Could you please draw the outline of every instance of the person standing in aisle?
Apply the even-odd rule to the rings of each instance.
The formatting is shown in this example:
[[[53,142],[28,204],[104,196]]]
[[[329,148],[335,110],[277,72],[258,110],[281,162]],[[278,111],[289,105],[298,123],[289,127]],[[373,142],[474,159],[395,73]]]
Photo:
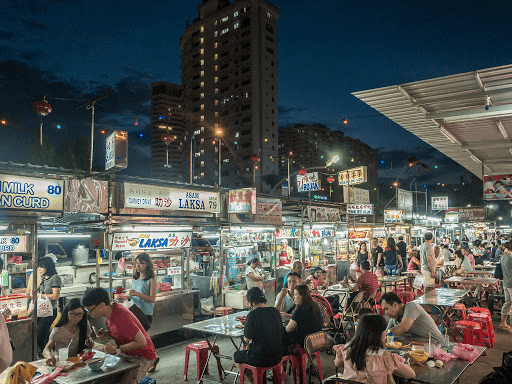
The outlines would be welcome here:
[[[151,325],[154,309],[154,302],[156,301],[157,287],[156,278],[153,265],[150,256],[146,253],[139,253],[134,259],[134,268],[132,288],[129,290],[128,294],[135,305],[137,305],[142,311]],[[157,357],[148,372],[154,372],[159,361],[159,357]]]
[[[436,274],[435,270],[436,262],[434,257],[433,242],[433,235],[430,231],[424,234],[424,242],[420,248],[420,253],[421,271],[424,278],[425,289],[425,293],[433,289],[435,284]]]
[[[399,254],[402,260],[402,270],[403,272],[408,264],[407,261],[407,245],[404,241],[404,239],[403,235],[399,235],[398,238],[399,241],[396,245]]]
[[[502,307],[501,316],[501,322],[499,326],[500,329],[505,330],[510,333],[512,333],[512,328],[508,324],[508,318],[512,312],[512,259],[511,255],[512,249],[512,242],[510,240],[504,244],[504,251],[501,257],[501,262],[500,260],[503,276],[503,286],[505,301]]]
[[[265,275],[259,270],[262,266],[260,261],[257,257],[253,257],[248,263],[248,267],[246,268],[245,275],[246,279],[247,289],[248,290],[253,287],[259,287],[263,292],[263,282],[265,279]]]
[[[372,239],[372,248],[371,252],[372,256],[372,265],[374,274],[378,276],[384,276],[384,260],[382,260],[383,249],[382,248],[379,244],[378,237],[377,239],[376,237]],[[379,260],[381,265],[383,266],[379,265]],[[379,273],[376,273],[378,269]]]
[[[358,277],[362,274],[361,267],[362,262],[365,261],[371,262],[371,259],[368,251],[366,242],[362,241],[361,241],[359,245],[359,248],[357,256],[357,264],[356,277]]]
[[[403,270],[402,258],[399,256],[398,251],[393,238],[389,237],[387,241],[387,245],[385,250],[383,254],[385,261],[386,268],[386,272],[388,276],[397,276],[397,269]]]

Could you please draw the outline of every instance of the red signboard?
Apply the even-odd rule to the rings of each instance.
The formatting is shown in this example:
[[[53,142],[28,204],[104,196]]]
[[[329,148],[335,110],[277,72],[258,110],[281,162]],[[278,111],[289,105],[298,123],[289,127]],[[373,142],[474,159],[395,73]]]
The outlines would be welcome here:
[[[512,175],[508,174],[509,175],[500,175],[484,176],[483,193],[483,198],[486,200],[508,200],[512,199]]]
[[[458,213],[458,222],[480,221],[484,221],[486,217],[486,207],[467,207],[463,208],[450,208],[445,211],[448,216],[451,212],[451,215]]]

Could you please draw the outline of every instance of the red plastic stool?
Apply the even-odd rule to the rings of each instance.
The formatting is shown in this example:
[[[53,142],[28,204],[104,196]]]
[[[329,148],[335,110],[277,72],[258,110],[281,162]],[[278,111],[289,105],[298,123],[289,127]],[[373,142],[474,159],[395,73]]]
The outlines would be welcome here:
[[[273,371],[273,384],[282,384],[281,375],[282,365],[281,367],[281,362],[276,365],[271,367],[256,367],[246,364],[241,364],[240,371],[240,377],[239,384],[243,384],[245,375],[244,374],[246,369],[250,369],[253,373],[255,384],[263,384],[266,375],[266,371],[271,370]]]
[[[206,364],[208,356],[209,351],[209,347],[207,341],[201,341],[203,342],[194,343],[187,345],[185,355],[184,381],[188,380],[187,379],[188,373],[189,355],[191,351],[196,352],[197,370],[197,379],[199,379],[204,368],[206,374],[208,371],[208,366]],[[223,376],[221,364],[219,359],[217,357],[217,366],[220,380],[222,380]],[[213,346],[215,352],[218,353],[220,348],[215,344]]]
[[[482,329],[479,323],[471,321],[465,320],[460,320],[455,322],[455,329],[453,341],[456,342],[457,334],[457,329],[463,329],[463,343],[486,347],[483,338]]]
[[[461,312],[460,315],[461,320],[466,320],[466,308],[464,304],[460,303],[456,303],[453,308],[455,311],[459,311]]]
[[[290,363],[292,372],[294,379],[294,383],[297,384],[297,379],[300,374],[300,366],[298,358],[294,355],[287,355],[282,357],[281,364],[282,364],[281,381],[280,383],[283,384],[285,383],[287,374],[287,363]]]
[[[475,322],[480,323],[482,329],[482,333],[484,340],[488,342],[490,347],[494,348],[495,337],[491,319],[489,314],[483,313],[469,313],[468,316],[470,321],[474,321]]]
[[[373,304],[375,305],[371,305],[370,309],[372,309],[372,311],[381,315],[382,316],[386,315],[385,314],[384,310],[382,308],[379,304]]]
[[[467,307],[467,312],[470,313],[486,313],[490,315],[492,314],[488,308],[476,307],[469,307],[468,309]]]
[[[227,307],[216,307],[214,313],[214,317],[219,316],[225,316],[233,313],[233,308]]]
[[[308,356],[306,352],[303,348],[296,344],[296,350],[300,364],[300,371],[301,375],[302,383],[306,383],[307,371]],[[320,381],[323,381],[323,375],[320,356],[320,352],[316,352],[311,355],[312,361],[316,359],[320,378]]]
[[[410,302],[416,299],[417,298],[415,293],[413,292],[407,291],[403,291],[398,294],[398,295],[404,304],[408,302]]]

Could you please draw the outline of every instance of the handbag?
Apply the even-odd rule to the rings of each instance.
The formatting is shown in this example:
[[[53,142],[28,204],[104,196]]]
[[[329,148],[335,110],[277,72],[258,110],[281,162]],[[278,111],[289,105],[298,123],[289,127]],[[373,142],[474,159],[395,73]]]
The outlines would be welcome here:
[[[50,298],[49,300],[45,294],[45,299],[41,298],[42,294],[39,294],[37,300],[37,317],[43,318],[45,317],[49,317],[53,315],[53,309]]]
[[[149,330],[151,326],[146,316],[139,307],[135,304],[133,304],[129,309],[135,316],[138,319],[145,331]]]

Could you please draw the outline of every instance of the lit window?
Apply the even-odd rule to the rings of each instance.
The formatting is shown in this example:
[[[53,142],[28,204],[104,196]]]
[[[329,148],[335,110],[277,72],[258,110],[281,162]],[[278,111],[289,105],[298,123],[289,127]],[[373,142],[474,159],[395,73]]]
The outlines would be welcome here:
[[[215,88],[215,94],[218,94],[218,90],[219,92],[218,88]]]
[[[200,175],[201,178],[205,177],[204,176],[204,172],[201,172]]]
[[[248,98],[249,96],[249,92],[245,92],[244,97],[244,98]]]
[[[194,130],[194,135],[198,135],[202,132],[200,130],[196,130],[195,132]]]
[[[199,179],[199,176],[195,175],[194,174],[194,178],[193,176],[194,180],[195,180]]]
[[[218,117],[219,115],[219,113],[217,112],[215,112],[215,117]]]
[[[200,52],[203,56],[204,52],[204,48],[201,48],[200,51]]]
[[[234,17],[238,17],[239,13],[239,11],[235,11],[234,13]]]
[[[217,48],[218,47],[218,43],[216,41],[214,44],[214,48]]]
[[[204,38],[201,37],[200,39],[200,43],[203,44],[204,42]]]
[[[204,138],[201,138],[200,143],[203,144],[204,142]]]
[[[234,29],[238,29],[239,27],[239,22],[238,21],[234,23]]]
[[[201,88],[204,88],[204,82],[201,82],[200,85]]]
[[[201,73],[201,77],[204,77],[204,71],[201,71],[200,75]]]
[[[215,123],[214,127],[215,129],[218,128],[219,128],[219,127],[218,123]]]
[[[217,27],[218,22],[216,19],[214,22],[215,27],[216,25]]]
[[[201,155],[204,155],[204,149],[203,149],[200,151]]]
[[[167,126],[163,125],[159,125],[158,128],[163,129],[167,129]]]
[[[204,121],[204,115],[201,115],[200,120],[203,121]]]
[[[200,131],[202,132],[200,133],[203,133],[205,128],[203,127],[205,126],[202,126]]]
[[[201,105],[200,109],[203,110],[204,110],[204,104],[201,104]]]
[[[218,58],[218,54],[215,54],[214,57],[215,60],[219,59]]]
[[[215,100],[215,106],[218,106],[218,100]]]
[[[221,23],[224,22],[228,21],[229,17],[227,16],[221,19]]]
[[[267,142],[268,142],[268,139],[266,137],[264,141]]]
[[[201,66],[204,66],[204,60],[201,60]]]
[[[270,155],[270,159],[273,159],[272,155],[271,157]]]
[[[239,137],[239,132],[236,132],[235,135],[235,137]]]
[[[201,161],[200,166],[203,167],[204,167],[204,161]]]
[[[230,161],[230,159],[223,159],[223,163],[229,163]]]
[[[217,31],[214,31],[214,37],[217,37],[218,33]]]
[[[267,12],[267,17],[270,18],[272,17],[270,13],[271,12]]]
[[[229,28],[226,28],[222,30],[220,34],[223,35],[229,32]]]
[[[200,98],[204,98],[204,93],[201,93],[200,96]]]
[[[214,68],[215,71],[218,71],[218,65],[215,65]]]
[[[218,77],[215,77],[214,80],[215,83],[219,82],[218,81]]]
[[[203,32],[204,32],[204,26],[201,26],[200,31]]]
[[[201,156],[200,152],[195,152],[197,153],[194,153],[195,158],[196,157],[200,157]]]

